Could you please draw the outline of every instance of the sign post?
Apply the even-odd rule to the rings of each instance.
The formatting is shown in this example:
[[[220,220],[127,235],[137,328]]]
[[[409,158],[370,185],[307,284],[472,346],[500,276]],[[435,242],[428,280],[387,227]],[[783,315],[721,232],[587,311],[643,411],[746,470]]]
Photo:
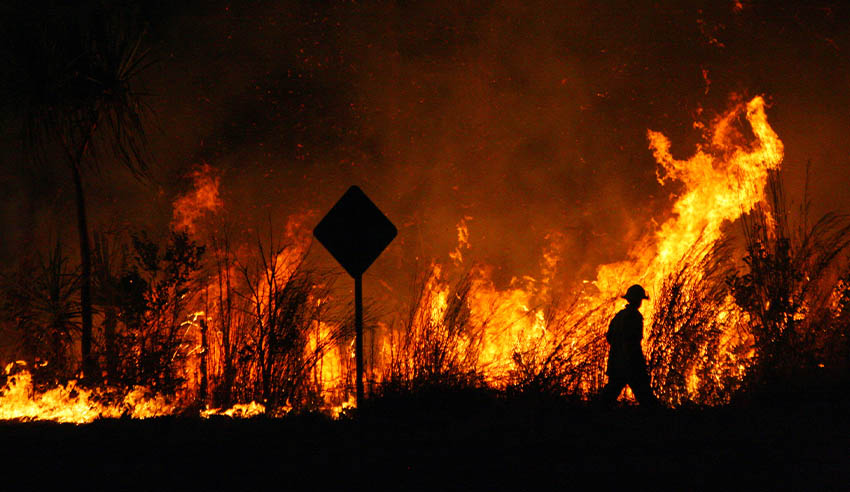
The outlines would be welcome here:
[[[356,381],[356,396],[358,409],[360,407],[364,394],[363,377],[363,333],[362,283],[362,275],[354,277],[355,285],[355,337]]]
[[[351,186],[314,229],[313,234],[349,274],[355,281],[355,325],[356,393],[357,405],[359,409],[364,398],[363,376],[363,333],[362,275],[397,235],[397,229],[392,223],[365,194],[358,186]]]

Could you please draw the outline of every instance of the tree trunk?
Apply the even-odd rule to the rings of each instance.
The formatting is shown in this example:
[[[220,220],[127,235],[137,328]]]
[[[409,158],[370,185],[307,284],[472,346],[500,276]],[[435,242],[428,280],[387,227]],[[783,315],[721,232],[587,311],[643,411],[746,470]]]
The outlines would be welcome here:
[[[222,404],[228,408],[232,405],[232,390],[235,378],[235,368],[233,362],[233,357],[231,340],[231,303],[229,295],[229,286],[226,312],[228,313],[226,317],[222,317],[222,334],[224,357],[223,381],[222,396]]]
[[[223,382],[219,390],[220,400],[216,403],[228,409],[232,403],[232,389],[235,377],[235,372],[233,367],[231,337],[232,309],[230,271],[229,246],[225,239],[224,247],[224,259],[217,262],[218,268],[218,276],[219,296],[218,301],[220,322],[222,338],[222,346],[224,355]]]
[[[202,405],[206,405],[207,401],[208,384],[207,367],[207,356],[209,348],[208,346],[207,331],[207,323],[205,317],[202,317],[200,321],[200,328],[202,351],[201,349],[200,372],[200,378],[201,377],[199,393],[199,398]]]
[[[117,335],[117,313],[115,307],[109,307],[104,310],[104,318],[103,323],[105,348],[106,370],[109,380],[113,385],[118,379],[118,358]]]
[[[77,222],[80,247],[81,274],[80,279],[81,283],[80,290],[82,328],[81,341],[81,351],[84,380],[91,380],[97,376],[97,367],[91,352],[92,342],[93,315],[91,293],[91,255],[83,184],[78,162],[73,162],[71,167],[75,188],[75,193],[77,208]]]

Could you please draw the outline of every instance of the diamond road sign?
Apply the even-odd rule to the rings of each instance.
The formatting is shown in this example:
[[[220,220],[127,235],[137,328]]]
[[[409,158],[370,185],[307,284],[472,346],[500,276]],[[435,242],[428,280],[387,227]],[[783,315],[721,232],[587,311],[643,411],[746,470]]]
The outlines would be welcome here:
[[[313,234],[352,277],[359,278],[397,235],[397,229],[392,223],[365,194],[358,186],[351,186],[314,229]]]

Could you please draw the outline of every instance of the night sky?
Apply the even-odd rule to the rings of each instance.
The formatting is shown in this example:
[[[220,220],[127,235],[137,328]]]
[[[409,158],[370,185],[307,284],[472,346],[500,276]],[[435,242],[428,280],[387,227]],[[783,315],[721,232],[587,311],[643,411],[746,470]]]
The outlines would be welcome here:
[[[808,161],[814,214],[849,211],[850,145],[850,11],[836,2],[662,2],[452,2],[182,2],[114,2],[147,30],[146,42],[157,61],[139,81],[155,114],[148,128],[153,165],[150,178],[140,181],[118,165],[86,177],[92,229],[148,230],[155,236],[167,233],[174,199],[191,188],[191,174],[204,162],[219,176],[225,211],[218,216],[246,235],[269,219],[282,231],[289,216],[301,214],[310,229],[350,184],[358,184],[398,226],[399,236],[371,273],[412,272],[434,258],[445,262],[456,241],[455,225],[466,216],[472,245],[466,257],[495,266],[497,282],[507,283],[512,276],[535,275],[547,235],[557,234],[564,253],[560,274],[566,284],[592,277],[597,265],[623,259],[631,243],[669,216],[677,184],[660,186],[646,136],[647,128],[662,132],[672,140],[674,157],[689,158],[701,136],[694,121],[707,123],[734,102],[763,93],[769,102],[768,119],[785,144],[784,172],[790,197],[799,202]],[[65,165],[33,165],[22,152],[15,104],[4,104],[0,182],[0,251],[7,266],[52,238],[63,237],[69,255],[76,255],[73,188]],[[0,13],[15,29],[5,28],[3,54],[14,67],[26,53],[17,49],[14,34],[27,25],[49,37],[51,22],[76,22],[99,4],[71,10],[57,2],[13,2],[0,7]],[[15,102],[15,91],[6,89],[2,101]],[[322,250],[310,254],[325,262],[330,257]],[[15,87],[10,70],[2,87]]]

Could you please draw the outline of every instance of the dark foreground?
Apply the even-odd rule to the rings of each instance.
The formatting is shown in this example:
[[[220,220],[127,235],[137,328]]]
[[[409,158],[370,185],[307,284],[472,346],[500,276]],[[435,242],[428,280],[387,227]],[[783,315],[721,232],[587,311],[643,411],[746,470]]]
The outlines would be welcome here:
[[[582,490],[633,485],[638,489],[806,489],[850,489],[850,400],[844,397],[812,398],[743,404],[725,408],[649,412],[631,407],[608,411],[560,402],[518,399],[506,400],[483,394],[431,395],[414,398],[384,398],[355,419],[333,421],[316,414],[274,419],[233,420],[229,419],[163,418],[144,421],[112,420],[79,426],[47,423],[1,423],[0,428],[2,490],[197,490],[353,490]]]

